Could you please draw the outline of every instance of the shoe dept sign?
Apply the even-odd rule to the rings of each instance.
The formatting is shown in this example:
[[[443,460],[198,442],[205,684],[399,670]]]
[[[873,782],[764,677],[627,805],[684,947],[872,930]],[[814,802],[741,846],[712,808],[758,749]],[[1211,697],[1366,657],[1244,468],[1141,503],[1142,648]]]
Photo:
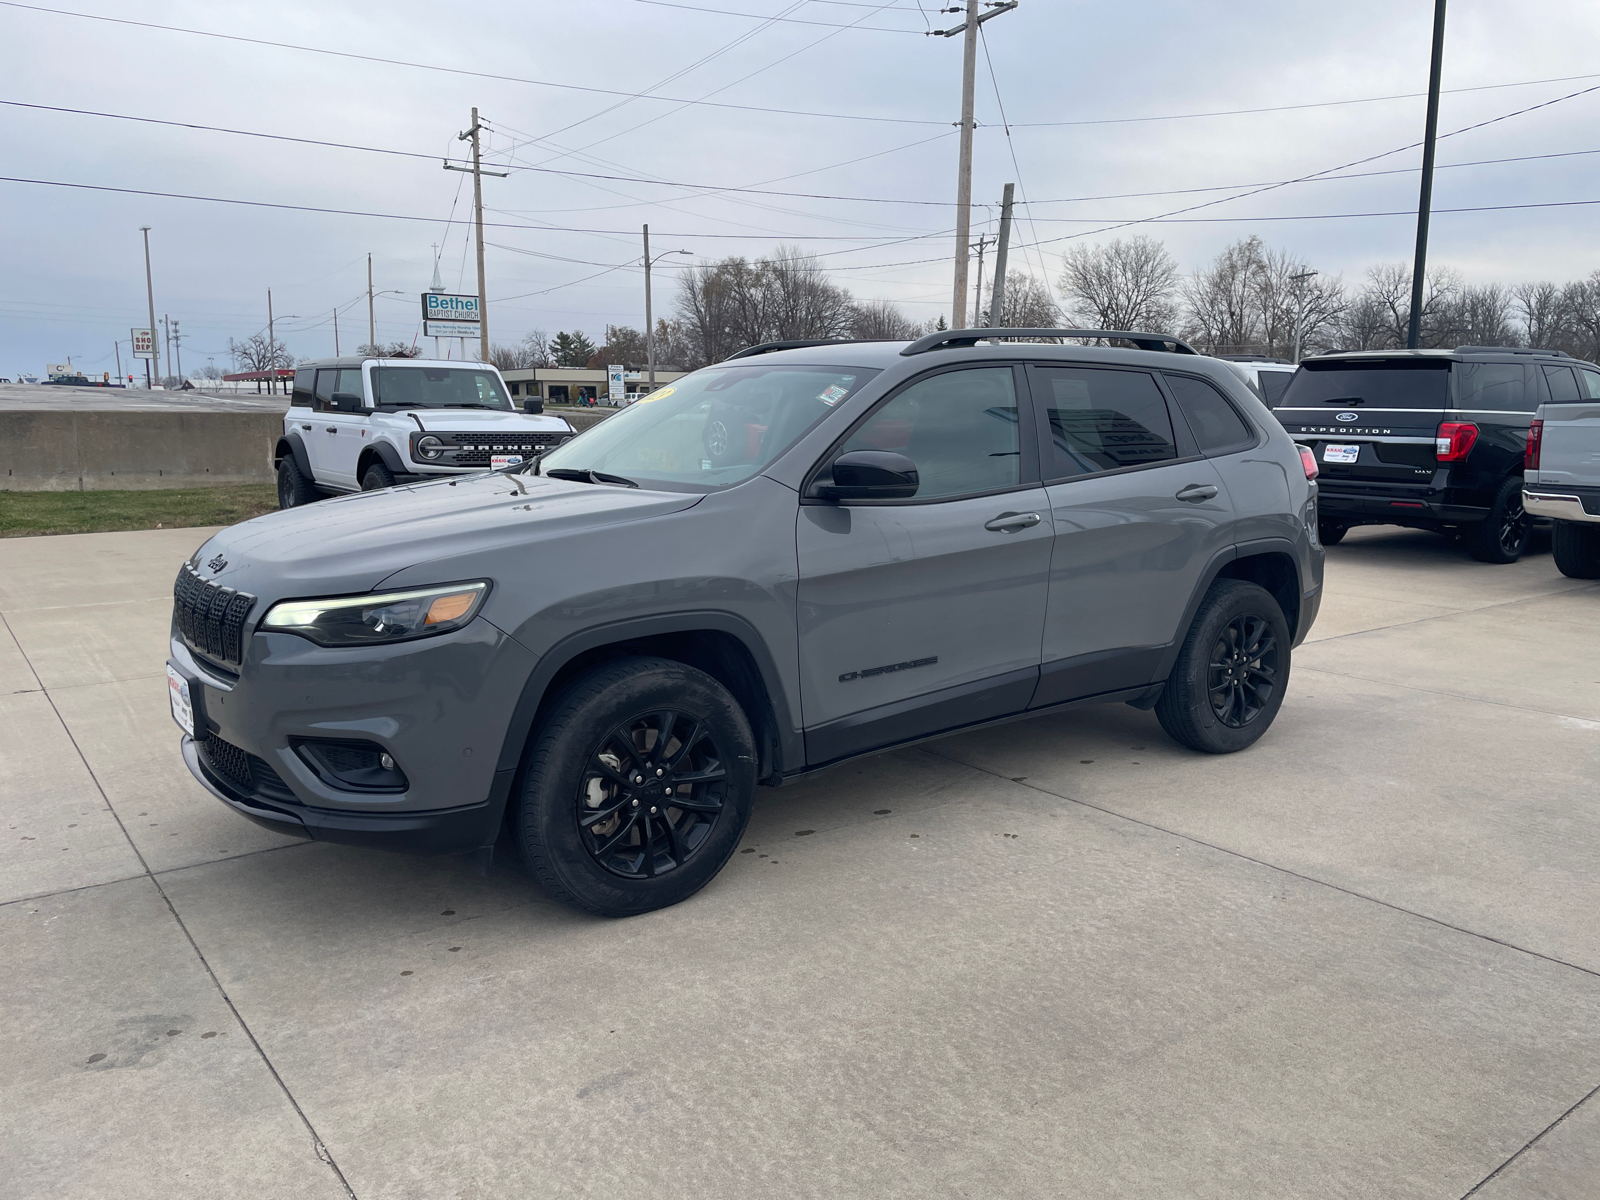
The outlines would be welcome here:
[[[481,337],[479,298],[475,295],[455,295],[429,292],[421,295],[425,336],[473,339]]]

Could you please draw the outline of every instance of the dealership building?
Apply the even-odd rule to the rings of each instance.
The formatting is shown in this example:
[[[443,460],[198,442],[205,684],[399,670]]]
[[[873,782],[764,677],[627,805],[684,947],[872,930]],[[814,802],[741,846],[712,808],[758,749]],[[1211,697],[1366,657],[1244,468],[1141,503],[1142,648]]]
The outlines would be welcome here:
[[[515,401],[536,398],[555,403],[575,403],[593,401],[599,404],[607,403],[609,392],[608,372],[604,369],[568,368],[557,367],[501,371]],[[628,397],[636,397],[651,391],[647,371],[623,371],[624,389]],[[664,385],[682,377],[686,372],[657,369],[656,386]]]

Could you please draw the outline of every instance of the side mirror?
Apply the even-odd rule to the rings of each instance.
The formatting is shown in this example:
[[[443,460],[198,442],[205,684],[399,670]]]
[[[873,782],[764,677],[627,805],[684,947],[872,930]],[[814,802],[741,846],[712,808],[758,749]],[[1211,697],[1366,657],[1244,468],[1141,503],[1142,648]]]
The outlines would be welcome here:
[[[544,400],[537,398],[532,398],[524,401],[523,405],[523,409],[526,414],[537,415],[544,413]]]
[[[914,496],[919,488],[919,474],[915,463],[904,455],[892,451],[860,450],[841,455],[832,465],[832,482],[819,484],[816,490],[820,495],[832,499],[902,499]]]
[[[335,410],[341,412],[360,412],[364,410],[364,400],[359,394],[335,392],[330,399]]]

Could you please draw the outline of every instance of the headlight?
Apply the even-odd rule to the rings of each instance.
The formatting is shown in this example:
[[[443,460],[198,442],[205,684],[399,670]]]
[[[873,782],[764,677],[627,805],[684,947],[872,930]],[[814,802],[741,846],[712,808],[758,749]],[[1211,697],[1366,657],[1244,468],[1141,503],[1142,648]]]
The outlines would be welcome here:
[[[445,442],[433,435],[426,435],[417,440],[415,447],[418,453],[424,458],[431,460],[439,458],[446,448]]]
[[[261,623],[261,630],[297,634],[324,646],[366,645],[406,640],[447,632],[464,626],[476,615],[488,590],[488,583],[482,581],[426,589],[355,597],[285,601],[273,606]]]

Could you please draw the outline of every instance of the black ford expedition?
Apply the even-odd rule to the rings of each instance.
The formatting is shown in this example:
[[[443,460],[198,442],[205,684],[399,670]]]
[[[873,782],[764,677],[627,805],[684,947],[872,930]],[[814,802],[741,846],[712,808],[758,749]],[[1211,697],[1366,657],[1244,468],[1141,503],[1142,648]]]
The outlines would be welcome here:
[[[1552,399],[1547,373],[1573,361],[1559,351],[1463,346],[1450,350],[1340,352],[1304,360],[1275,412],[1293,439],[1312,447],[1320,469],[1319,532],[1324,544],[1336,544],[1353,525],[1392,524],[1457,535],[1478,560],[1494,563],[1514,563],[1526,549],[1530,522],[1522,503],[1522,470],[1529,425],[1539,405]]]

